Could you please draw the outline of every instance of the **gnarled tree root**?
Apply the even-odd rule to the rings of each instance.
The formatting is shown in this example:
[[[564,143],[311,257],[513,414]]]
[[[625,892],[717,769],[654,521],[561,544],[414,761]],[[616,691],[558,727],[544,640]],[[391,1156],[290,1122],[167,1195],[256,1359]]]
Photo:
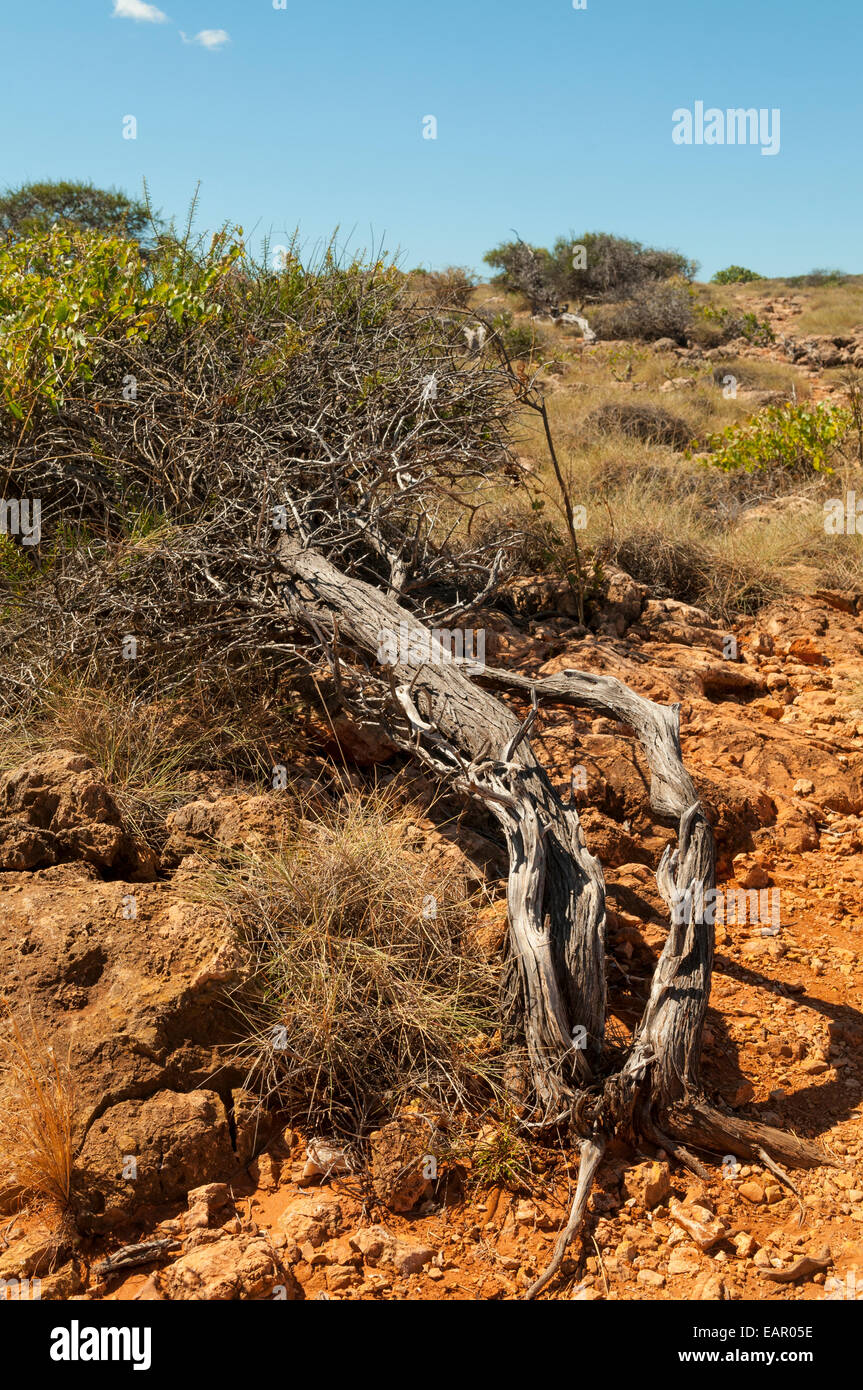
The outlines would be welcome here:
[[[763,1161],[762,1150],[791,1167],[806,1169],[821,1166],[843,1167],[841,1163],[818,1146],[789,1132],[743,1118],[722,1113],[702,1097],[689,1097],[670,1108],[665,1118],[672,1135],[697,1147],[751,1161]]]
[[[527,1293],[533,1299],[552,1280],[581,1224],[605,1143],[615,1132],[643,1135],[703,1177],[705,1168],[686,1146],[761,1161],[770,1154],[792,1167],[835,1163],[812,1144],[776,1129],[721,1113],[703,1098],[700,1080],[701,1038],[710,991],[714,942],[712,916],[703,910],[715,885],[714,837],[680,753],[679,706],[660,706],[612,677],[568,669],[540,681],[501,670],[467,671],[415,615],[373,585],[345,576],[332,563],[287,534],[281,538],[273,589],[292,621],[301,623],[326,652],[344,695],[343,651],[350,648],[361,660],[351,672],[357,710],[379,721],[387,708],[389,737],[457,791],[483,800],[502,827],[509,851],[508,913],[514,978],[507,994],[514,1022],[525,1039],[540,1123],[568,1119],[582,1151],[575,1201],[549,1266]],[[528,737],[540,699],[597,710],[635,730],[651,773],[650,802],[656,814],[678,822],[678,847],[665,851],[655,876],[670,913],[668,936],[656,966],[644,1011],[619,1069],[603,1077],[606,1010],[604,881],[600,865],[587,848],[576,808],[562,801],[536,757]],[[529,696],[533,709],[523,721],[488,688]],[[403,634],[388,670],[380,667],[382,636]],[[421,652],[419,663],[404,653]]]
[[[660,1127],[645,1104],[639,1108],[634,1123],[637,1132],[703,1179],[711,1177],[710,1170],[680,1143],[680,1139],[714,1154],[762,1162],[800,1198],[795,1187],[777,1165],[775,1159],[781,1157],[788,1166],[807,1169],[822,1166],[841,1167],[845,1166],[822,1148],[786,1131],[721,1112],[700,1096],[689,1096],[664,1113]],[[526,1292],[525,1299],[532,1300],[549,1285],[560,1269],[568,1248],[580,1230],[592,1187],[606,1144],[604,1136],[582,1141],[577,1188],[569,1220],[559,1235],[550,1262]]]
[[[575,1196],[567,1224],[558,1236],[550,1263],[525,1294],[525,1300],[532,1300],[548,1285],[558,1272],[565,1257],[567,1249],[581,1226],[594,1179],[606,1147],[604,1137],[584,1139],[580,1149],[580,1162]]]
[[[748,1120],[722,1113],[701,1097],[688,1097],[663,1116],[663,1123],[675,1137],[665,1132],[644,1108],[638,1116],[637,1129],[647,1139],[666,1150],[671,1157],[704,1179],[710,1178],[710,1170],[678,1142],[678,1138],[715,1154],[759,1161],[769,1167],[800,1198],[793,1184],[777,1167],[774,1158],[781,1157],[790,1167],[809,1168],[821,1166],[843,1167],[841,1163],[821,1148],[790,1133]],[[526,1301],[532,1300],[548,1286],[559,1272],[569,1247],[581,1228],[592,1188],[606,1145],[605,1136],[596,1136],[582,1141],[576,1192],[569,1219],[559,1235],[550,1261],[524,1295]]]

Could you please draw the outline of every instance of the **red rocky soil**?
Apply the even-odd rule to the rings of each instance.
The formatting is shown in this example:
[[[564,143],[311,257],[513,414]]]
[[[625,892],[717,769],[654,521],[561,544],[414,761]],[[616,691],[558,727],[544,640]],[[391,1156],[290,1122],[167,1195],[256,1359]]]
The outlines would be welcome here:
[[[0,1217],[0,1278],[42,1274],[42,1297],[132,1299],[516,1299],[544,1265],[571,1201],[577,1165],[562,1149],[532,1147],[532,1177],[520,1192],[478,1184],[469,1158],[442,1159],[436,1184],[419,1170],[442,1118],[406,1115],[373,1137],[370,1172],[293,1130],[261,1131],[246,1091],[208,1086],[218,1049],[220,993],[239,966],[217,912],[183,901],[183,858],[205,832],[232,844],[273,827],[272,798],[209,795],[176,815],[172,878],[160,877],[124,834],[96,770],[59,754],[0,783],[0,991],[13,1006],[28,1000],[59,1046],[69,1041],[84,1100],[83,1164],[92,1197],[91,1233],[76,1256],[51,1272],[50,1247],[32,1210]],[[696,608],[649,598],[628,576],[613,575],[601,633],[584,636],[566,613],[567,596],[547,580],[513,585],[520,628],[499,613],[486,614],[488,661],[540,675],[569,667],[612,672],[656,701],[680,701],[683,755],[717,828],[719,886],[779,895],[779,922],[721,922],[704,1053],[706,1087],[734,1110],[813,1138],[842,1166],[790,1173],[798,1198],[765,1166],[716,1160],[714,1179],[704,1184],[657,1153],[613,1145],[600,1171],[581,1245],[546,1298],[816,1300],[863,1295],[863,939],[863,596],[836,592],[776,603],[736,633],[740,659],[729,659],[728,635]],[[622,1037],[633,1026],[666,926],[652,871],[673,832],[650,817],[643,765],[631,732],[602,718],[547,709],[542,716],[537,748],[565,787],[575,770],[587,840],[604,865],[608,884],[613,1028]],[[100,1274],[99,1262],[128,1243],[163,1238],[176,1242],[159,1261],[130,1272]],[[502,906],[483,910],[477,948],[492,951],[504,931]],[[141,1154],[135,1207],[117,1173],[117,1151]],[[464,840],[473,881],[484,878],[479,834]],[[123,917],[124,896],[136,893],[138,919]],[[442,853],[460,853],[451,841],[436,837]]]

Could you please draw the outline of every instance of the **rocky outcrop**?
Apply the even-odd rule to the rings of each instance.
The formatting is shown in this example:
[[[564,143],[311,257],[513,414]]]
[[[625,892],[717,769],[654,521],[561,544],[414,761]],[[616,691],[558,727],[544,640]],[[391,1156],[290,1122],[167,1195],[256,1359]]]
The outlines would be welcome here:
[[[432,1247],[412,1244],[397,1238],[383,1226],[375,1226],[362,1229],[350,1238],[350,1245],[361,1254],[365,1263],[372,1265],[391,1265],[401,1276],[409,1276],[418,1272],[432,1261],[436,1253]]]
[[[263,1234],[241,1232],[189,1250],[154,1279],[159,1296],[167,1300],[192,1301],[257,1301],[275,1299],[294,1301],[303,1295],[290,1269],[282,1263],[277,1252]]]
[[[130,1213],[184,1199],[205,1174],[217,1186],[216,1180],[236,1177],[250,1158],[254,1140],[247,1121],[239,1137],[231,1130],[232,1108],[214,1091],[197,1090],[184,1093],[164,1090],[147,1099],[125,1101],[113,1106],[90,1125],[75,1161],[75,1205],[90,1230],[107,1230],[126,1219]]]
[[[788,335],[781,339],[782,347],[788,359],[797,364],[826,368],[846,365],[863,366],[863,327],[857,327],[848,333],[836,335],[811,335],[798,338]]]
[[[155,855],[147,846],[135,840],[124,827],[121,813],[107,782],[91,760],[79,753],[61,749],[39,754],[0,778],[0,870],[25,870],[49,866],[65,860],[80,860],[137,880],[155,878]]]
[[[60,864],[32,873],[8,872],[0,877],[0,998],[6,1007],[0,1025],[6,1032],[14,1019],[34,1048],[51,1048],[69,1063],[75,1106],[74,1144],[80,1148],[75,1206],[82,1225],[101,1228],[142,1204],[172,1199],[208,1178],[224,1177],[250,1160],[255,1142],[254,1099],[241,1092],[241,1069],[226,1064],[226,1046],[237,1034],[237,1017],[227,995],[243,981],[243,964],[232,934],[219,910],[183,900],[165,883],[102,882],[90,863]],[[138,1176],[132,1181],[124,1177],[125,1154],[138,1158]],[[7,1081],[0,1073],[0,1102]]]
[[[375,1193],[381,1203],[392,1211],[401,1213],[410,1212],[431,1195],[433,1188],[429,1174],[434,1171],[434,1160],[441,1143],[441,1136],[434,1122],[422,1116],[402,1116],[372,1134],[369,1141],[371,1178]]]
[[[285,838],[289,825],[289,813],[285,794],[280,798],[272,794],[246,795],[237,793],[221,795],[213,799],[195,799],[169,813],[166,819],[168,837],[162,855],[162,862],[165,867],[176,865],[184,856],[205,851],[255,849],[267,844],[272,850]]]

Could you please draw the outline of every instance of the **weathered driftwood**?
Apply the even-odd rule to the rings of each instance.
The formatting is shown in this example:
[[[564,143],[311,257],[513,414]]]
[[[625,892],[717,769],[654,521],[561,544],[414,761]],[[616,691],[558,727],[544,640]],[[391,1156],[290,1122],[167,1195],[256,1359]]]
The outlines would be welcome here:
[[[713,926],[697,905],[715,884],[714,837],[680,754],[679,706],[659,706],[611,677],[566,670],[541,681],[490,668],[470,673],[433,639],[420,620],[377,587],[344,575],[328,561],[287,535],[280,541],[277,593],[291,615],[323,641],[339,680],[342,649],[373,658],[380,653],[382,634],[401,633],[404,639],[387,651],[388,671],[370,664],[355,676],[366,697],[386,695],[397,722],[388,726],[392,737],[462,792],[483,799],[502,827],[509,853],[508,906],[511,956],[518,982],[511,998],[526,1044],[539,1124],[567,1120],[581,1148],[581,1165],[573,1210],[548,1268],[527,1294],[533,1298],[556,1272],[581,1221],[607,1136],[622,1128],[659,1144],[698,1173],[706,1171],[681,1143],[755,1159],[770,1151],[793,1167],[829,1162],[826,1154],[794,1136],[719,1112],[702,1095],[699,1060],[713,964]],[[650,801],[656,813],[678,821],[678,847],[666,851],[657,871],[657,884],[671,911],[669,933],[654,974],[644,1011],[623,1061],[612,1068],[605,1056],[605,889],[600,865],[587,849],[577,811],[560,799],[534,754],[528,736],[540,700],[597,709],[634,729],[651,772]],[[530,697],[532,708],[524,722],[490,690],[507,690]]]
[[[180,1242],[173,1238],[163,1238],[125,1246],[97,1264],[94,1269],[97,1274],[104,1276],[159,1261],[180,1247]]]
[[[540,681],[488,668],[476,678],[493,688],[518,690],[544,701],[591,708],[608,714],[632,728],[640,740],[651,774],[650,802],[657,814],[678,817],[678,846],[665,852],[656,872],[657,884],[671,911],[670,932],[653,976],[650,994],[626,1061],[611,1084],[649,1072],[648,1110],[642,1105],[641,1130],[671,1149],[680,1149],[681,1160],[698,1169],[685,1150],[674,1144],[672,1136],[710,1150],[758,1160],[762,1149],[771,1150],[792,1166],[809,1167],[834,1162],[822,1150],[786,1132],[720,1112],[708,1104],[701,1093],[700,1071],[701,1035],[709,998],[713,959],[713,928],[705,914],[700,922],[695,910],[700,895],[715,886],[715,859],[713,834],[682,761],[679,738],[679,706],[664,707],[636,694],[615,678],[568,670]],[[658,1129],[656,1115],[664,1115],[669,1135]]]

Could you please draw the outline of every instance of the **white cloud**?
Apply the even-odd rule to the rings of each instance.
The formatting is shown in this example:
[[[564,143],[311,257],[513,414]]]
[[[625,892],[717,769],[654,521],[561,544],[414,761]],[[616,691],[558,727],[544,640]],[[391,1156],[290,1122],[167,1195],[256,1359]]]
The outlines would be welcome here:
[[[192,38],[188,38],[181,30],[181,37],[184,43],[190,44],[194,43],[214,51],[230,41],[230,37],[227,31],[223,29],[204,29]]]
[[[167,22],[167,15],[154,5],[141,0],[114,0],[114,6],[113,17],[120,17],[155,23]]]

